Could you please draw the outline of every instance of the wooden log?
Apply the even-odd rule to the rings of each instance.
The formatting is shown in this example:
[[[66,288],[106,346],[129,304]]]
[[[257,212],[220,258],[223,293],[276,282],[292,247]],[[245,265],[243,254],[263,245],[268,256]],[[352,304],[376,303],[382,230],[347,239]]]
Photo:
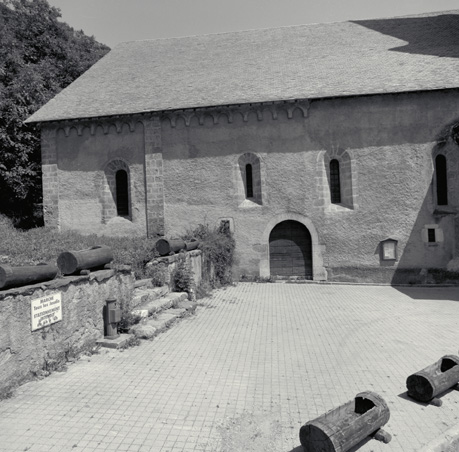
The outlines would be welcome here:
[[[41,264],[34,266],[30,266],[12,267],[3,263],[0,267],[0,289],[8,287],[14,287],[46,281],[54,279],[56,277],[58,269],[55,264]]]
[[[102,267],[113,260],[113,254],[110,247],[103,245],[101,246],[95,246],[88,249],[77,251],[67,251],[62,253],[58,256],[57,263],[60,271],[65,275],[69,275],[79,271],[98,267]]]
[[[165,256],[171,254],[186,248],[185,242],[181,239],[159,239],[156,243],[156,249],[161,256]]]
[[[440,360],[418,372],[408,377],[406,383],[408,395],[416,400],[427,403],[432,401],[438,395],[455,386],[459,381],[459,357],[452,355],[445,355]],[[436,401],[432,404],[439,406]]]
[[[195,239],[191,239],[190,241],[186,241],[185,244],[185,248],[188,252],[189,251],[197,249],[200,243],[199,240]]]
[[[354,399],[334,409],[303,425],[300,430],[300,441],[305,452],[344,452],[355,446],[365,438],[372,435],[388,422],[391,414],[386,403],[378,394],[368,391],[357,394]],[[389,437],[385,435],[386,440],[390,441]]]

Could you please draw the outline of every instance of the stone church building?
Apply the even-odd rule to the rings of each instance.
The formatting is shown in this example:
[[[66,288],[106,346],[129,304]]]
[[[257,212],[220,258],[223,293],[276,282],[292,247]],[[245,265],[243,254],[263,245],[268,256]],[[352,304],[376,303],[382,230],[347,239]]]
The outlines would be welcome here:
[[[237,246],[235,275],[283,276],[317,280],[377,282],[420,282],[430,270],[458,269],[459,251],[459,100],[459,11],[407,17],[286,27],[209,35],[122,43],[26,121],[41,126],[44,210],[46,226],[101,234],[120,233],[174,237],[201,224],[218,225],[225,222],[234,233]]]

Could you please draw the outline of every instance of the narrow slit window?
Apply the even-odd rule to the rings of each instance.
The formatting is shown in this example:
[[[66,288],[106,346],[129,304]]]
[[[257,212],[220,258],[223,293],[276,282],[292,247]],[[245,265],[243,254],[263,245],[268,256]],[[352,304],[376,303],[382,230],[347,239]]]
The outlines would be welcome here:
[[[429,228],[428,231],[428,242],[430,243],[434,243],[436,242],[436,238],[435,229],[431,228]]]
[[[448,205],[447,186],[447,174],[446,157],[442,155],[438,155],[435,160],[436,174],[437,201],[437,205]]]
[[[129,216],[129,206],[128,183],[128,176],[126,170],[118,170],[116,173],[116,196],[117,214],[120,216]]]
[[[253,183],[252,166],[251,164],[247,164],[245,170],[246,168],[246,198],[253,198]]]
[[[330,182],[331,202],[337,204],[341,203],[341,198],[340,175],[340,171],[339,164],[338,160],[334,159],[330,161]]]

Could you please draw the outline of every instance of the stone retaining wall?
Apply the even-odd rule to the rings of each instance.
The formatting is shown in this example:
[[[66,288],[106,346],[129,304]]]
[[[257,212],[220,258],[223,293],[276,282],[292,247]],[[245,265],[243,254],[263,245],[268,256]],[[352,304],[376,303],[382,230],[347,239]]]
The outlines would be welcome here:
[[[114,297],[120,302],[131,299],[134,288],[134,278],[130,271],[101,270],[82,276],[71,276],[43,283],[8,290],[0,291],[0,394],[4,394],[22,382],[35,376],[44,375],[62,366],[67,361],[81,352],[92,349],[96,340],[104,336],[103,308],[107,298]],[[33,300],[61,293],[62,320],[32,332],[32,320],[31,307]]]
[[[165,282],[172,291],[174,288],[174,281],[173,283],[174,274],[178,267],[178,264],[184,259],[186,260],[186,264],[191,270],[195,286],[196,288],[201,284],[202,280],[203,267],[202,264],[202,250],[194,250],[186,252],[184,251],[173,255],[161,257],[153,260],[146,265],[152,269],[153,272],[155,268],[158,272],[163,271],[165,272]],[[206,271],[210,271],[207,268]]]

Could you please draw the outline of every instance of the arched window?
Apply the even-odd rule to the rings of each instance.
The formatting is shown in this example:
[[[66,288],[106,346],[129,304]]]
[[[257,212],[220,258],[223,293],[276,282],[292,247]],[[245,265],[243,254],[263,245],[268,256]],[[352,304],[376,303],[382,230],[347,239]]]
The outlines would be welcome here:
[[[447,170],[446,159],[444,155],[438,155],[435,160],[436,179],[437,197],[437,205],[448,205],[447,186]]]
[[[252,165],[250,164],[246,164],[245,170],[246,174],[246,198],[253,198],[253,184]]]
[[[262,191],[263,187],[261,165],[261,160],[256,154],[250,153],[244,153],[238,157],[237,164],[237,181],[237,200],[240,207],[252,207],[263,204],[262,200],[263,196]]]
[[[340,174],[339,161],[335,159],[330,161],[330,182],[331,202],[335,204],[341,203],[341,195],[340,178]]]
[[[116,198],[117,214],[120,216],[129,216],[129,203],[128,176],[126,170],[118,170],[115,177],[116,185]]]

